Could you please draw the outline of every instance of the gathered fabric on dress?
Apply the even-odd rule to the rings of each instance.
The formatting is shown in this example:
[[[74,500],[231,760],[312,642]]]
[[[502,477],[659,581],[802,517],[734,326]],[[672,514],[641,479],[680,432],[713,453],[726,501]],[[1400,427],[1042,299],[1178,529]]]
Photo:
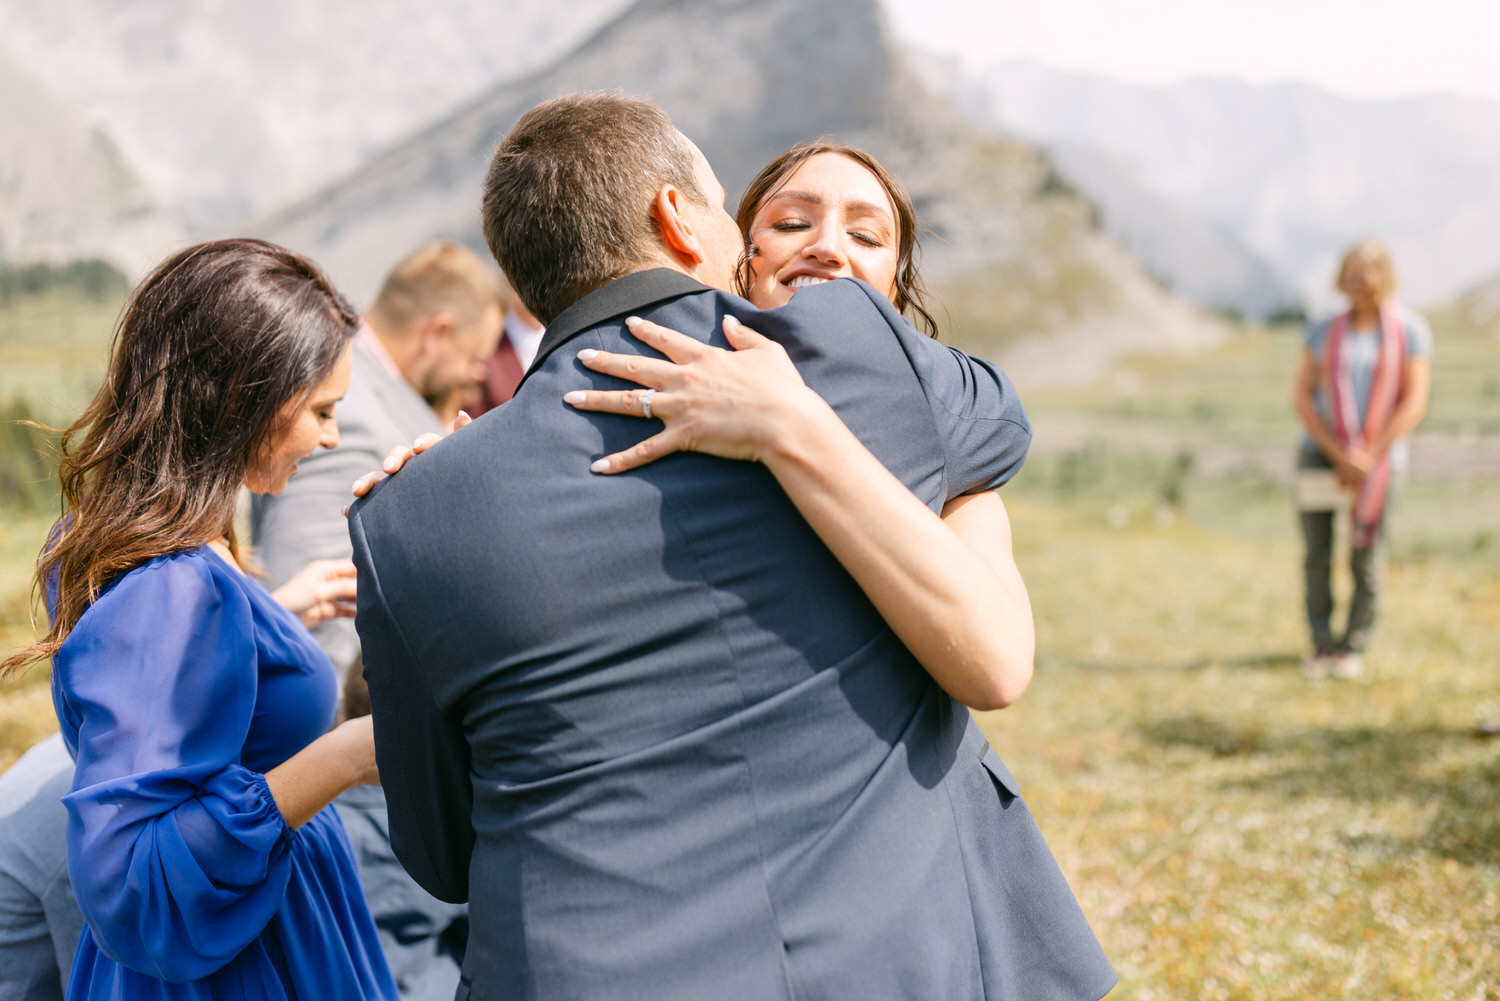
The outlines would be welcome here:
[[[332,666],[305,628],[258,584],[204,547],[156,558],[118,578],[85,612],[53,659],[52,695],[64,738],[78,765],[67,796],[69,873],[86,923],[69,980],[69,999],[188,999],[397,998],[362,891],[347,835],[335,810],[328,806],[297,831],[284,823],[264,775],[328,730],[333,718],[337,686]]]

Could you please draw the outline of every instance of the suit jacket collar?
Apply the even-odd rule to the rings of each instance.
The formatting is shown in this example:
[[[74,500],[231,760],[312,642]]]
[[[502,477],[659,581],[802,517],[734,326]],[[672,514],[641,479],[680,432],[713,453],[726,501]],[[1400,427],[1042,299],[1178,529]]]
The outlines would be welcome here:
[[[353,360],[351,382],[355,395],[366,393],[378,403],[384,415],[401,429],[407,440],[425,432],[442,429],[442,421],[431,407],[403,377],[392,374],[389,367],[364,342],[356,341],[353,346]]]
[[[632,314],[664,300],[711,289],[677,270],[660,268],[634,273],[613,281],[581,298],[562,312],[547,326],[545,334],[527,374],[535,371],[552,352],[585,330],[612,318]]]

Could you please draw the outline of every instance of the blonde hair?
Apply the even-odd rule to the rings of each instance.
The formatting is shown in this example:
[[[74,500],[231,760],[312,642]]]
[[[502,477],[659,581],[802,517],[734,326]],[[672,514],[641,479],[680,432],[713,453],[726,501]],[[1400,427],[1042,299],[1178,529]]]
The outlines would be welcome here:
[[[1360,241],[1345,253],[1341,260],[1334,285],[1336,291],[1347,294],[1347,276],[1349,268],[1356,263],[1366,264],[1375,272],[1378,291],[1377,300],[1383,300],[1394,292],[1397,285],[1397,274],[1388,248],[1382,240],[1370,238]]]
[[[460,328],[472,328],[480,323],[486,310],[493,304],[503,305],[501,283],[493,269],[471,251],[451,241],[442,240],[429,243],[415,250],[396,265],[388,275],[370,310],[370,315],[378,327],[390,331],[405,330],[413,324],[443,312],[451,314]]]

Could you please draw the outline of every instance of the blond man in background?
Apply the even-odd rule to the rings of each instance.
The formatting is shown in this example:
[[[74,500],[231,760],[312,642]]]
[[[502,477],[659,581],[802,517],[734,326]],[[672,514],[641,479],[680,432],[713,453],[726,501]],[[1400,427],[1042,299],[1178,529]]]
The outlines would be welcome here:
[[[334,449],[321,450],[301,462],[297,475],[281,495],[256,497],[251,508],[251,534],[258,560],[276,588],[312,560],[328,561],[327,593],[352,616],[353,576],[352,549],[343,512],[354,479],[379,466],[388,450],[424,433],[445,431],[450,423],[435,410],[476,391],[486,374],[485,364],[499,342],[503,322],[502,285],[494,269],[469,250],[446,240],[421,246],[398,263],[387,276],[354,341],[351,389],[335,409],[341,438]],[[341,675],[360,652],[352,619],[342,615],[325,622],[313,632]]]

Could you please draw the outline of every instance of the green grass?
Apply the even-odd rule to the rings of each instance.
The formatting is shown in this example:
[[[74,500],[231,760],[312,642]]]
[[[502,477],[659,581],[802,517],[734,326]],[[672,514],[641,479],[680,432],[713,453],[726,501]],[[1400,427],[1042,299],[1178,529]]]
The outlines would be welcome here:
[[[37,295],[18,296],[0,306],[0,405],[23,400],[38,420],[53,424],[69,422],[92,396],[104,369],[107,347],[124,296],[112,293],[84,297],[66,289],[49,289]]]
[[[1291,535],[1259,541],[1201,527],[1185,517],[1163,528],[1144,518],[1114,529],[1097,506],[1033,496],[1019,486],[1010,502],[1021,564],[1038,614],[1037,676],[1022,702],[980,721],[1011,766],[1123,979],[1118,998],[1493,997],[1500,950],[1500,753],[1468,735],[1478,712],[1500,713],[1500,575],[1494,568],[1436,559],[1396,563],[1389,581],[1391,604],[1361,683],[1307,683],[1296,670],[1305,641],[1298,605],[1297,546]]]
[[[1288,396],[1299,344],[1293,331],[1248,331],[1203,355],[1138,359],[1098,385],[1023,392],[1039,429],[1034,457],[1005,495],[1038,621],[1037,678],[1020,703],[980,720],[1015,774],[1121,978],[1116,999],[1500,999],[1500,744],[1469,736],[1475,718],[1500,712],[1500,469],[1471,469],[1409,482],[1393,515],[1388,600],[1362,681],[1312,683],[1296,671],[1307,640],[1300,610],[1300,544],[1282,471],[1297,436]],[[1429,434],[1494,440],[1498,340],[1451,317],[1434,317],[1439,344]],[[28,635],[25,574],[48,524],[44,514],[7,515],[0,529],[0,646],[12,650]],[[0,766],[53,726],[43,670],[0,689]]]
[[[1006,497],[1039,625],[1037,676],[1021,703],[980,720],[1015,773],[1122,978],[1117,999],[1500,998],[1500,745],[1469,736],[1477,716],[1500,715],[1500,571],[1493,534],[1500,526],[1500,469],[1475,469],[1407,484],[1393,516],[1388,598],[1363,681],[1307,683],[1296,670],[1307,641],[1300,606],[1300,547],[1285,479],[1264,464],[1265,453],[1289,457],[1298,433],[1288,398],[1299,343],[1290,331],[1251,331],[1202,356],[1139,359],[1104,384],[1027,393],[1040,447]],[[1431,433],[1486,435],[1500,341],[1439,316]],[[1072,444],[1047,449],[1048,428],[1067,424]],[[1216,449],[1230,456],[1206,473]]]
[[[7,655],[30,642],[34,636],[31,619],[31,573],[51,519],[45,514],[7,510],[0,520],[0,651]],[[8,767],[26,748],[57,728],[48,693],[46,667],[38,666],[17,677],[0,682],[0,770]]]

